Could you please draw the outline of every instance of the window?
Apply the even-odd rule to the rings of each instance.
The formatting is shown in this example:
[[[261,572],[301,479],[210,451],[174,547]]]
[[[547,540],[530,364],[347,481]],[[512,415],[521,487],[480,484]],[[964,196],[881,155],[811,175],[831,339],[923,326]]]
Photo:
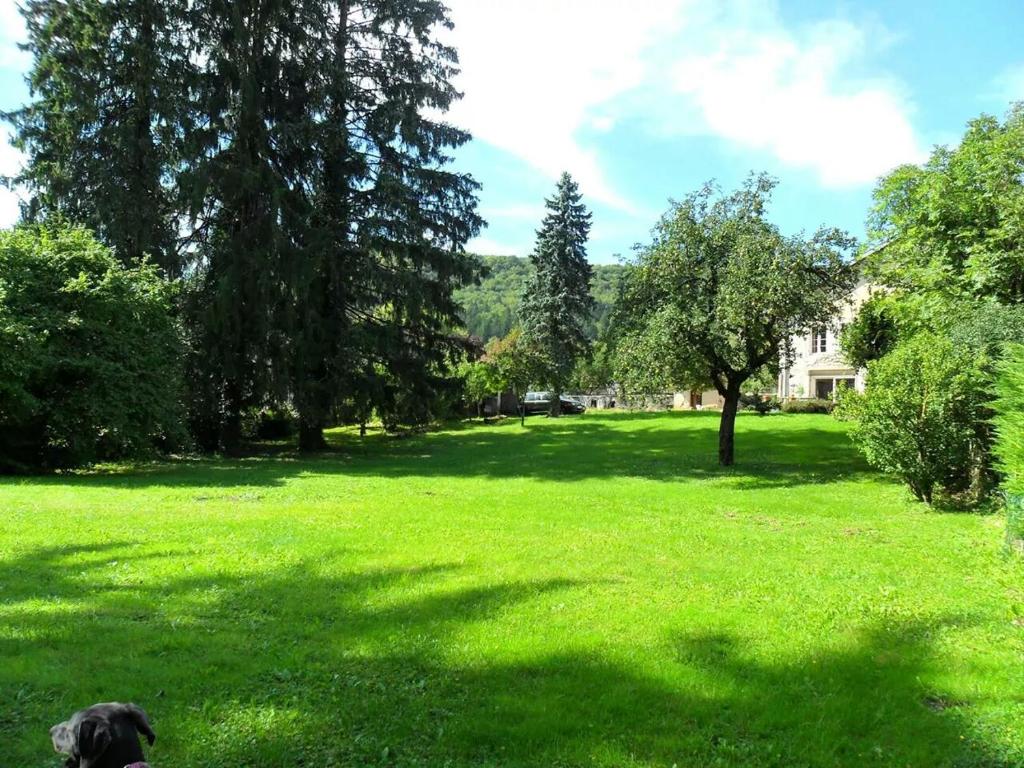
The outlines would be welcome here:
[[[822,353],[827,352],[827,329],[823,328],[817,328],[812,330],[811,339],[811,353]]]

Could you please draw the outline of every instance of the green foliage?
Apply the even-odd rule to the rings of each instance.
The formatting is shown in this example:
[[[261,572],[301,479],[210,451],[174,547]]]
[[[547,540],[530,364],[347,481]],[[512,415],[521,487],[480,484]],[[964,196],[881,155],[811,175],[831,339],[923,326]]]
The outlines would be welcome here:
[[[478,284],[459,289],[455,295],[462,308],[461,315],[467,332],[484,340],[503,337],[517,325],[518,305],[525,287],[533,277],[534,269],[528,258],[513,256],[481,256],[480,260],[486,272]],[[594,299],[594,309],[583,325],[585,336],[591,340],[599,339],[606,331],[625,268],[618,264],[592,264],[591,293]]]
[[[1003,485],[1007,499],[1007,530],[1008,540],[1018,546],[1024,545],[1024,346],[1016,344],[1009,346],[1007,354],[999,365],[995,389],[997,396],[993,406],[996,412],[995,423],[997,434],[994,450],[999,462],[999,468],[1006,474]]]
[[[783,413],[794,414],[827,414],[832,413],[835,408],[836,404],[833,400],[812,398],[813,399],[789,399],[782,401],[780,408]]]
[[[948,338],[925,332],[899,344],[892,352],[868,365],[867,387],[863,396],[849,391],[841,398],[838,416],[855,422],[852,438],[871,464],[902,479],[919,500],[932,504],[936,487],[949,496],[969,491],[983,469],[984,451],[979,442],[977,426],[984,412],[985,394],[976,356],[970,350],[954,345]]]
[[[875,207],[869,222],[874,249],[865,261],[869,275],[886,289],[885,296],[871,301],[844,337],[844,350],[857,362],[871,359],[923,331],[944,338],[971,358],[973,386],[982,392],[975,399],[985,402],[993,397],[995,370],[1006,342],[1024,338],[1024,260],[1020,246],[1024,223],[1024,107],[1016,105],[1003,123],[987,115],[973,120],[958,146],[937,148],[924,166],[900,168],[881,181],[875,193]],[[973,410],[972,451],[969,463],[972,495],[979,496],[994,484],[989,451],[993,436],[987,407]],[[963,485],[963,477],[952,484]]]
[[[889,288],[909,294],[907,298],[916,302],[922,315],[930,319],[942,318],[942,298],[970,297],[991,298],[1006,304],[1024,299],[1024,256],[1020,246],[1024,225],[1024,106],[1016,105],[1003,123],[987,115],[972,121],[958,147],[938,147],[924,167],[903,166],[882,180],[875,191],[875,204],[869,224],[871,240],[880,247],[871,262],[875,278]]]
[[[591,267],[586,257],[586,246],[591,224],[591,215],[584,205],[576,183],[566,172],[559,180],[555,195],[546,201],[547,212],[537,235],[537,244],[529,259],[534,268],[533,278],[524,290],[519,312],[524,336],[530,345],[538,350],[542,361],[543,383],[559,394],[564,391],[577,361],[589,354],[590,345],[583,326],[591,315],[594,304],[590,291]],[[557,397],[553,401],[556,414],[559,407],[559,401]]]
[[[843,355],[855,368],[865,368],[868,362],[879,359],[894,347],[898,339],[897,323],[894,317],[895,310],[892,298],[884,294],[875,294],[861,305],[854,320],[843,328],[840,334],[840,344]]]
[[[493,361],[485,358],[477,361],[464,363],[459,369],[459,373],[463,381],[465,396],[468,402],[474,405],[479,416],[481,402],[488,397],[501,393],[504,388],[504,383],[500,378],[499,370]]]
[[[494,376],[501,391],[508,390],[514,393],[518,398],[522,398],[531,385],[543,375],[543,361],[541,353],[524,335],[521,329],[513,328],[503,339],[493,341],[487,345],[487,359],[494,367]]]
[[[594,392],[605,389],[611,386],[615,380],[613,351],[610,342],[605,338],[600,338],[593,345],[589,356],[578,360],[569,383],[569,387],[576,392]]]
[[[441,372],[459,355],[463,341],[449,332],[460,323],[452,291],[474,280],[477,264],[462,248],[480,228],[474,179],[451,168],[452,151],[470,138],[441,117],[459,95],[451,83],[458,71],[456,51],[440,42],[441,30],[451,26],[445,6],[433,1],[315,0],[272,2],[209,0],[34,0],[24,5],[33,60],[31,104],[11,115],[18,146],[27,152],[28,166],[19,179],[33,194],[25,213],[30,218],[58,212],[89,226],[128,264],[148,253],[169,273],[188,276],[183,310],[189,351],[190,419],[202,448],[238,451],[246,412],[288,401],[299,410],[302,447],[322,447],[322,428],[342,411],[379,407],[399,421],[438,412],[452,391]]]
[[[700,389],[711,383],[725,398],[720,435],[720,461],[724,466],[733,463],[733,425],[742,387],[751,377],[783,356],[793,330],[830,322],[854,284],[855,274],[847,259],[854,242],[848,235],[833,229],[820,229],[811,239],[784,236],[765,216],[776,181],[764,175],[750,177],[742,188],[726,196],[710,183],[673,206],[656,227],[653,243],[643,250],[629,274],[617,314],[617,371],[628,392]]]
[[[68,467],[96,460],[148,455],[159,448],[179,446],[184,441],[181,409],[180,340],[172,314],[174,286],[162,279],[155,267],[146,263],[127,269],[83,228],[50,225],[20,227],[0,234],[0,467],[10,470],[31,467]]]

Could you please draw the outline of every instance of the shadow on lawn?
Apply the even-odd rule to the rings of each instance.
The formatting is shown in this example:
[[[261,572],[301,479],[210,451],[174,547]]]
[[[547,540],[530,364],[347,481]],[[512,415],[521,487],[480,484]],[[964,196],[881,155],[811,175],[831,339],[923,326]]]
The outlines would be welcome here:
[[[971,702],[948,701],[926,684],[936,667],[929,645],[941,623],[893,622],[870,629],[844,649],[768,663],[735,636],[683,631],[630,665],[574,648],[572,637],[553,643],[560,650],[517,660],[497,648],[475,647],[465,632],[486,621],[492,637],[515,631],[514,612],[549,596],[593,587],[567,579],[460,586],[461,568],[446,565],[325,575],[322,560],[279,572],[245,577],[186,572],[169,583],[148,583],[130,544],[40,550],[0,565],[0,701],[7,702],[0,724],[0,765],[57,766],[46,741],[46,728],[80,706],[100,700],[132,699],[148,708],[159,736],[153,762],[178,768],[233,766],[623,766],[846,766],[881,765],[1010,767],[1014,762],[971,732]],[[110,578],[112,561],[128,567],[122,580]]]
[[[498,479],[528,477],[561,482],[600,478],[640,478],[661,481],[681,481],[696,478],[722,479],[734,488],[755,489],[793,486],[855,479],[872,473],[848,439],[829,422],[817,427],[810,416],[797,425],[787,417],[744,417],[737,421],[737,466],[725,470],[717,465],[717,414],[660,413],[564,417],[557,421],[534,417],[522,428],[512,419],[483,429],[461,424],[439,431],[401,439],[375,434],[360,438],[350,433],[332,434],[333,450],[311,457],[277,455],[236,460],[212,459],[163,463],[123,472],[87,474],[43,479],[43,483],[122,487],[179,486],[245,487],[276,486],[299,475],[333,475],[392,477],[485,477]]]

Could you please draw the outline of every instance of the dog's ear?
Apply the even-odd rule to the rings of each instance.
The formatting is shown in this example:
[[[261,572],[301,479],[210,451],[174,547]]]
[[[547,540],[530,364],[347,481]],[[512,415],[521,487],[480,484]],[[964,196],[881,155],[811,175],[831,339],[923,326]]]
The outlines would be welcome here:
[[[151,747],[155,743],[156,736],[149,722],[146,714],[141,708],[134,704],[128,703],[126,708],[135,726],[137,731],[145,736]]]
[[[84,759],[90,761],[94,760],[104,753],[111,742],[112,738],[108,721],[99,718],[91,717],[82,720],[78,727],[77,739],[78,753]]]

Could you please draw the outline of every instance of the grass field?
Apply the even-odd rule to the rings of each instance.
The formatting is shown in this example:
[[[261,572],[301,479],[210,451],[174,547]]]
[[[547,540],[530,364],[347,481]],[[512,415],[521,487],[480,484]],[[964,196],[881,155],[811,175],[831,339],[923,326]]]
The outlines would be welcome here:
[[[1001,517],[930,512],[862,464],[837,423],[823,416],[742,416],[738,423],[736,469],[715,467],[717,418],[712,414],[592,415],[458,428],[403,440],[336,433],[337,454],[305,461],[284,455],[235,461],[190,461],[76,476],[0,480],[0,767],[57,766],[46,729],[81,706],[110,699],[135,701],[148,710],[159,737],[149,759],[160,768],[264,766],[921,766],[1024,766],[1024,569],[1001,553]]]

